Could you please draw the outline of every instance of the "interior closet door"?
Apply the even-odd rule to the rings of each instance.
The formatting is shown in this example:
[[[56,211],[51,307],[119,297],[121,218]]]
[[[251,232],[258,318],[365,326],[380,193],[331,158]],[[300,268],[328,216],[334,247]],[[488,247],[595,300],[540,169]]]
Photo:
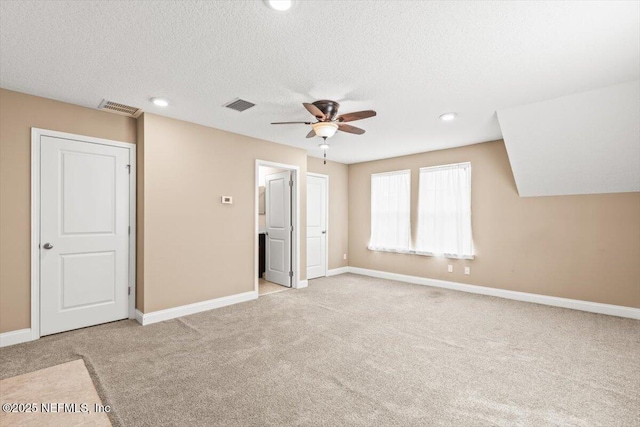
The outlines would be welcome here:
[[[293,273],[291,256],[292,232],[292,217],[291,213],[292,205],[292,183],[290,170],[265,176],[265,205],[266,251],[265,270],[266,280],[285,286],[291,287]]]
[[[326,276],[327,244],[327,176],[322,176],[309,174],[307,177],[307,279],[311,279]]]
[[[130,157],[129,150],[125,148],[67,139],[45,136],[41,138],[40,201],[40,334],[45,335],[128,318],[129,235],[129,171]]]

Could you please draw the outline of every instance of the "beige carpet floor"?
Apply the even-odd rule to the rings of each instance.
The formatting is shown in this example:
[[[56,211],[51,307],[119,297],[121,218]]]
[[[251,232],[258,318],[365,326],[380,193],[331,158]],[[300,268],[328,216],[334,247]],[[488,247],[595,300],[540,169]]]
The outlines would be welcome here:
[[[143,327],[132,321],[123,321],[47,337],[37,341],[0,349],[0,376],[4,378],[83,358],[103,402],[112,406],[111,421],[116,426],[616,426],[640,426],[640,322],[631,320],[370,278],[350,274],[311,281],[308,288],[278,293],[250,302]]]

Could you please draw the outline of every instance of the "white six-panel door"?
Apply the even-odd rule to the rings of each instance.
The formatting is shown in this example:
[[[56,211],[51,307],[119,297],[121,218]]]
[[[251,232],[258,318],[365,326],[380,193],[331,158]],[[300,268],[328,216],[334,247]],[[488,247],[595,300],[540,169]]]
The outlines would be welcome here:
[[[127,318],[129,309],[128,283],[129,267],[129,211],[130,195],[129,178],[130,153],[126,148],[42,135],[40,145],[40,336]]]
[[[326,276],[327,225],[327,177],[308,174],[307,177],[307,279],[311,279]]]
[[[291,288],[291,276],[292,272],[291,251],[292,236],[291,205],[292,192],[291,183],[291,172],[287,171],[265,176],[265,215],[266,241],[265,268],[266,280]]]

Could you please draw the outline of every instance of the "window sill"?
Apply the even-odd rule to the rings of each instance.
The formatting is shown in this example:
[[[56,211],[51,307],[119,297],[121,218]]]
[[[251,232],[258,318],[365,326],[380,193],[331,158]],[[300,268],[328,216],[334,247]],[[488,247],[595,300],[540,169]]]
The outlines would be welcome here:
[[[413,250],[394,250],[374,248],[368,247],[368,250],[379,252],[395,253],[415,255],[424,256],[446,258],[451,259],[472,260],[476,259],[474,255],[465,255],[443,254],[435,254],[427,252],[420,252]]]
[[[409,250],[396,249],[392,249],[376,248],[368,247],[368,250],[379,252],[395,253],[406,254],[410,254],[413,252]]]

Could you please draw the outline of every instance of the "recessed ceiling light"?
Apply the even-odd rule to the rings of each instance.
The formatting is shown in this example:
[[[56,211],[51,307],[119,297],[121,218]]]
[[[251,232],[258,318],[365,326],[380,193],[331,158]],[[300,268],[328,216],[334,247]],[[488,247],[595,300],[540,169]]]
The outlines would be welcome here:
[[[329,144],[325,143],[321,144],[320,143],[319,147],[324,150],[328,149],[330,147]]]
[[[439,116],[440,120],[445,121],[450,121],[454,120],[457,117],[457,113],[453,112],[448,112],[450,113],[445,113]]]
[[[156,106],[165,107],[169,105],[169,101],[163,98],[152,98],[151,100]]]
[[[267,3],[271,8],[277,11],[285,11],[289,9],[292,5],[292,1],[290,0],[268,0]]]

